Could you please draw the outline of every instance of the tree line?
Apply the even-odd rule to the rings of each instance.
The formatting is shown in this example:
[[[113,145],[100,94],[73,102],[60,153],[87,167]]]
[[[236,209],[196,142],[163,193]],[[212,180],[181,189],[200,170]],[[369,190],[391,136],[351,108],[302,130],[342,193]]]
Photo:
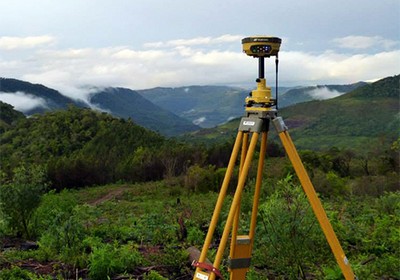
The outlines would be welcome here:
[[[3,181],[12,180],[14,169],[32,164],[42,166],[53,189],[76,188],[94,185],[99,185],[121,181],[132,182],[154,181],[194,173],[188,171],[192,166],[203,168],[202,172],[212,172],[227,165],[230,155],[234,139],[211,144],[193,144],[172,138],[167,138],[135,124],[133,120],[116,118],[108,114],[71,106],[66,110],[60,110],[25,118],[12,112],[5,115],[6,110],[3,110],[1,117],[7,120],[8,125],[0,135],[0,153],[1,177]],[[301,151],[302,159],[314,180],[324,181],[329,172],[340,178],[367,178],[379,181],[379,177],[397,177],[399,169],[399,139],[390,145],[378,142],[372,150],[360,152],[340,149],[333,147],[326,151]],[[284,151],[280,144],[273,142],[268,144],[268,157],[284,158]],[[293,172],[287,162],[285,172]],[[386,187],[392,189],[399,186]]]

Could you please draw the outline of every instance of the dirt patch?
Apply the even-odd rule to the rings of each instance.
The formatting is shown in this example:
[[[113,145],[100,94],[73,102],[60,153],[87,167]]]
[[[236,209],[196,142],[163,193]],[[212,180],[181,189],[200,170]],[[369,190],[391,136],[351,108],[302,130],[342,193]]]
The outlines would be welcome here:
[[[121,196],[126,189],[127,191],[127,187],[122,187],[111,191],[105,195],[97,199],[96,200],[89,203],[91,205],[96,206],[102,203],[110,200],[116,198],[121,197]]]

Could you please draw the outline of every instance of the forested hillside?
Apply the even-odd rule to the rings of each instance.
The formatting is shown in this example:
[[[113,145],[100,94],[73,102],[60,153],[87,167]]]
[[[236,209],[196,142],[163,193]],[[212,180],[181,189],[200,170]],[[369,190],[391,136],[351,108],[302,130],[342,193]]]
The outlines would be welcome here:
[[[335,147],[361,150],[370,149],[382,142],[390,143],[398,138],[400,127],[400,105],[399,101],[400,97],[399,88],[400,76],[398,75],[380,80],[374,83],[365,85],[338,97],[327,100],[315,100],[294,105],[279,110],[279,115],[283,117],[295,143],[301,149],[323,150]],[[234,137],[239,124],[239,118],[218,127],[198,131],[185,136],[192,141],[207,142],[214,141],[218,142]],[[274,137],[275,133],[273,130],[270,136]]]
[[[6,129],[10,128],[13,123],[20,119],[21,119],[25,118],[24,114],[18,111],[14,110],[12,106],[6,103],[0,101],[0,133],[4,132]]]
[[[399,101],[400,95],[400,76],[389,77],[359,88],[349,93],[330,100],[320,101],[313,101],[292,106],[284,109],[282,113],[298,145],[304,148],[315,148],[317,144],[321,148],[327,148],[332,146],[336,146],[361,149],[367,145],[378,145],[378,141],[383,141],[392,142],[399,137],[400,121],[400,105]]]
[[[129,120],[119,119],[105,113],[96,112],[89,109],[81,109],[71,106],[68,110],[49,112],[29,118],[20,119],[14,126],[0,135],[0,154],[1,172],[11,174],[12,170],[22,164],[37,164],[48,166],[48,177],[57,188],[72,187],[80,187],[95,184],[102,184],[119,180],[137,181],[162,179],[169,164],[163,162],[174,152],[184,154],[183,150],[179,150],[180,145],[176,144],[156,133],[141,127]],[[181,168],[185,161],[176,163],[174,168]]]
[[[315,100],[323,100],[328,99],[345,94],[367,84],[368,83],[362,82],[352,84],[344,85],[323,85],[303,87],[294,88],[287,91],[283,92],[279,95],[279,107],[282,108],[299,103],[304,102]]]

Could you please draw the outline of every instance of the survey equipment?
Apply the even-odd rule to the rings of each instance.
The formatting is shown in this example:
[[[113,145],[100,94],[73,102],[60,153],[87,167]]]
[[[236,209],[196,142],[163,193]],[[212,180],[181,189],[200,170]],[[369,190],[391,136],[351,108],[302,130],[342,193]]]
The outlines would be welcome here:
[[[267,139],[270,123],[274,126],[297,175],[304,191],[340,268],[346,280],[352,280],[356,279],[348,260],[343,250],[300,158],[292,140],[289,135],[288,129],[282,118],[278,117],[277,100],[277,93],[274,99],[271,94],[271,88],[266,85],[265,74],[265,58],[275,57],[276,67],[276,75],[278,71],[278,55],[281,44],[281,39],[276,37],[256,36],[242,39],[243,53],[258,59],[258,76],[256,80],[257,86],[245,100],[245,113],[240,122],[237,135],[223,182],[219,194],[203,247],[199,259],[194,261],[192,265],[196,267],[193,280],[211,280],[222,277],[220,266],[227,243],[230,237],[229,268],[230,280],[244,280],[251,264],[252,249],[254,242],[257,216],[267,145]],[[242,194],[246,183],[251,162],[260,137],[261,139],[257,173],[255,185],[250,225],[247,234],[238,235],[240,208]],[[227,191],[236,163],[240,151],[240,160],[238,181],[229,212],[213,263],[206,262],[207,253],[211,244]]]

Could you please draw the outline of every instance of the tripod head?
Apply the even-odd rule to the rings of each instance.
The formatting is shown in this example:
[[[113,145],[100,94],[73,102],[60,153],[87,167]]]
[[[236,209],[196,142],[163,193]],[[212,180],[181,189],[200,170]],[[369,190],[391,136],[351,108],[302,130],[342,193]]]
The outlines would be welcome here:
[[[277,106],[277,102],[278,94],[276,94],[276,99],[271,98],[271,88],[266,86],[265,73],[265,65],[264,58],[267,57],[275,56],[276,68],[276,90],[278,87],[277,83],[278,65],[278,54],[282,40],[277,37],[256,36],[252,37],[247,37],[242,40],[243,52],[250,56],[258,58],[258,78],[256,79],[257,89],[252,91],[249,97],[246,98],[246,111],[270,111],[272,106]]]

